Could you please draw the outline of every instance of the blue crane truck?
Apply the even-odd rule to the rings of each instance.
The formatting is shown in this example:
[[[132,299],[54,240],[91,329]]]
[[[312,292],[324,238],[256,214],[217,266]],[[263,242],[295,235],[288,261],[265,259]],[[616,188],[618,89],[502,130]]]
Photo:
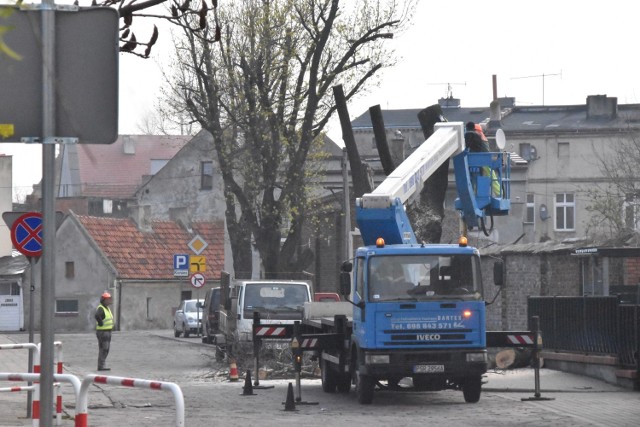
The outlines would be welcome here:
[[[356,219],[364,244],[355,251],[355,257],[341,264],[340,291],[348,302],[305,303],[303,320],[290,331],[295,364],[300,366],[302,351],[312,351],[319,358],[323,391],[328,392],[349,392],[353,383],[360,404],[372,403],[376,386],[392,390],[434,391],[448,389],[462,390],[466,402],[475,403],[481,396],[482,375],[487,371],[487,339],[481,268],[479,251],[467,245],[466,236],[462,236],[458,244],[424,244],[417,241],[403,205],[420,189],[422,183],[447,159],[453,158],[458,191],[456,205],[466,228],[480,227],[487,216],[504,215],[509,212],[508,183],[508,160],[506,153],[471,153],[465,148],[463,123],[437,123],[434,133],[372,192],[356,200]],[[494,282],[501,285],[502,265],[498,262],[494,267]],[[254,331],[262,328],[259,317],[254,320]],[[500,180],[497,194],[492,180]]]

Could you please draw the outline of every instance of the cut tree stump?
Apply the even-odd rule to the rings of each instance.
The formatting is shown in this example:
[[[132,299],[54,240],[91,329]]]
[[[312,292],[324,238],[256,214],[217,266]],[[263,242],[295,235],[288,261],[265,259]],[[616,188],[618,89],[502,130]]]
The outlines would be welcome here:
[[[500,369],[514,369],[529,366],[532,360],[532,349],[514,348],[510,348],[501,351],[496,354],[496,367]]]

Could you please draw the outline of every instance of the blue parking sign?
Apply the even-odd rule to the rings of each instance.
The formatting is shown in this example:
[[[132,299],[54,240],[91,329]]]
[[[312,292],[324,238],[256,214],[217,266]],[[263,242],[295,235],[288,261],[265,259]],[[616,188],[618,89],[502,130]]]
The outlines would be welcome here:
[[[174,254],[173,263],[174,277],[189,277],[189,254]]]

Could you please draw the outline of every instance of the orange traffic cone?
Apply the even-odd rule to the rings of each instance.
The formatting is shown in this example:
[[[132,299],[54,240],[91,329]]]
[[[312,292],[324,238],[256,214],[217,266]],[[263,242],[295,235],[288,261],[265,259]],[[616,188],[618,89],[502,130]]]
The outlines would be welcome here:
[[[236,359],[230,359],[230,364],[229,381],[233,382],[237,382],[239,379],[237,366],[235,360]]]

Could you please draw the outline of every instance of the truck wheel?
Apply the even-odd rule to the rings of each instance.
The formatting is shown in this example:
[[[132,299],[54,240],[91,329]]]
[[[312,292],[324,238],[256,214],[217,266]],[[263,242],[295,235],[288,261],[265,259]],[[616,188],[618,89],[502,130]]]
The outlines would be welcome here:
[[[359,368],[356,368],[355,375],[355,382],[357,398],[360,404],[371,404],[373,399],[375,384],[375,382],[372,377],[368,375],[360,374]]]
[[[463,393],[465,402],[470,403],[476,403],[479,401],[481,393],[481,387],[482,383],[481,376],[474,376],[472,377],[467,377],[464,382],[463,387]]]
[[[184,336],[185,338],[189,338],[190,334],[190,329],[184,324],[183,323],[183,328]]]
[[[343,393],[347,393],[350,391],[351,385],[351,378],[350,374],[342,374],[337,377],[337,388],[338,392]]]
[[[174,322],[174,337],[180,337],[181,333],[182,332],[178,330],[176,325]]]
[[[321,363],[320,361],[321,369],[321,374],[322,388],[325,393],[335,393],[337,385],[336,380],[336,373],[331,370],[328,363],[325,359],[321,357]]]

